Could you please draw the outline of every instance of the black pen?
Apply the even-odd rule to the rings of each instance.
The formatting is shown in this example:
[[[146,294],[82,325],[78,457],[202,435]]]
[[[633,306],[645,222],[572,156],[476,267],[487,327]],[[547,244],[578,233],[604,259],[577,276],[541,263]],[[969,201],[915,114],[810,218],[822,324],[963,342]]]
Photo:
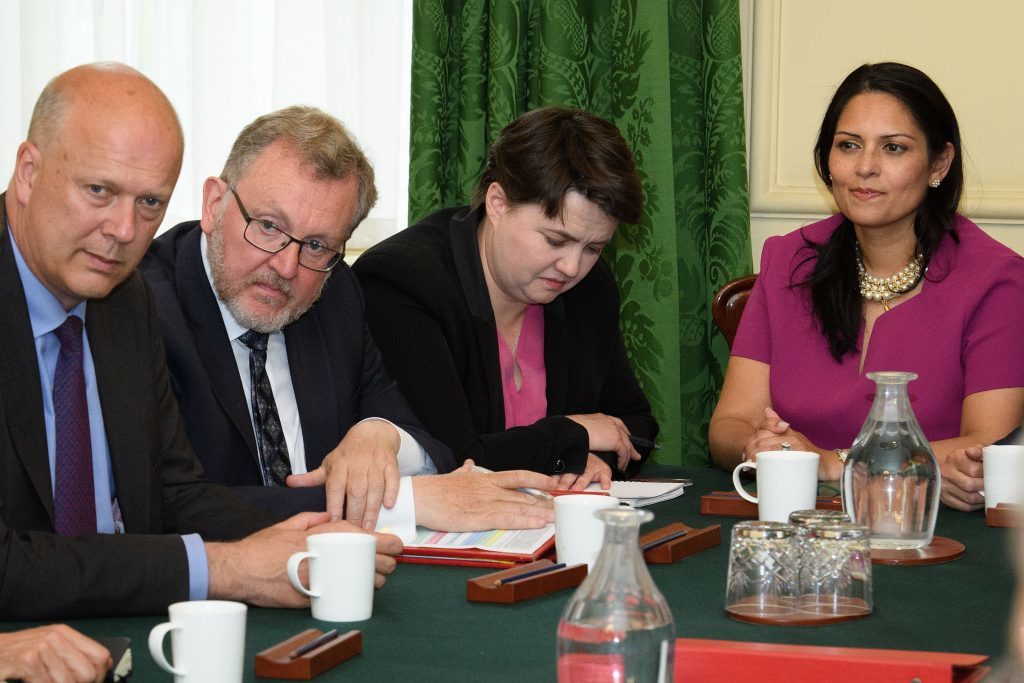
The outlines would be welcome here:
[[[552,565],[543,567],[525,572],[520,574],[499,579],[494,582],[498,586],[518,581],[523,579],[530,578],[550,572],[561,569],[565,567],[565,563],[558,563]]]
[[[650,541],[642,546],[641,550],[643,552],[681,537],[687,535],[688,531],[686,530],[681,530],[669,535]]]
[[[324,633],[313,640],[308,642],[292,651],[289,655],[289,659],[295,659],[316,649],[338,637],[338,633],[337,629],[333,629]]]
[[[650,450],[659,450],[661,447],[653,441],[644,437],[630,434],[629,439],[632,445],[637,449],[644,448]]]

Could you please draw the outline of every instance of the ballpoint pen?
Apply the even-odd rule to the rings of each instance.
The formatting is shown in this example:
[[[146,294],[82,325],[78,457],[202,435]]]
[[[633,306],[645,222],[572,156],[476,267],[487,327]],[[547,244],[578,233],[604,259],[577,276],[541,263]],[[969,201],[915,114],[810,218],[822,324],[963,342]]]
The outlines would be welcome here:
[[[565,562],[555,564],[531,570],[517,575],[509,576],[499,579],[494,582],[495,585],[503,585],[534,577],[565,568]]]
[[[292,651],[289,655],[289,659],[295,659],[316,649],[338,637],[339,634],[336,628],[324,633],[320,636],[311,641],[306,643]]]
[[[641,551],[644,552],[687,535],[689,531],[685,530],[680,530],[668,535],[648,542],[641,547]]]
[[[553,496],[550,494],[544,491],[530,487],[520,487],[518,490],[538,498],[549,500],[553,500]],[[475,464],[473,470],[474,472],[487,473],[493,473],[493,471]]]

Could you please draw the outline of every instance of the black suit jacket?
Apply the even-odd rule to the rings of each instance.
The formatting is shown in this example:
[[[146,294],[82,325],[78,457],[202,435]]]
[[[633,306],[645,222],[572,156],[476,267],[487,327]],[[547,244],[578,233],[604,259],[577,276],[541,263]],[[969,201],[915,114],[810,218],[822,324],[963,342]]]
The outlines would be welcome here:
[[[54,508],[46,442],[41,383],[27,305],[7,229],[5,210],[0,206],[0,379],[0,619],[43,619],[95,615],[153,614],[163,612],[170,603],[188,598],[188,573],[185,547],[178,534],[199,532],[207,540],[238,539],[274,521],[235,497],[224,487],[207,482],[185,436],[169,382],[152,298],[143,280],[135,273],[104,299],[88,302],[85,327],[91,348],[118,501],[127,534],[119,535],[94,534],[78,538],[62,537],[54,533]]]
[[[386,363],[427,429],[451,447],[459,461],[469,458],[491,469],[526,468],[546,473],[584,470],[588,449],[587,430],[564,415],[600,412],[621,418],[633,434],[653,440],[659,428],[629,363],[619,328],[618,291],[608,268],[601,260],[580,283],[544,307],[544,353],[548,416],[531,425],[506,430],[495,321],[479,256],[476,230],[483,213],[458,208],[441,211],[371,248],[358,259],[353,269],[361,280],[367,303],[367,318]],[[610,454],[598,454],[614,468],[616,459]],[[637,448],[646,458],[650,449]]]
[[[323,489],[288,489],[261,487],[257,448],[246,399],[217,300],[204,270],[200,249],[201,229],[198,222],[181,223],[155,240],[140,268],[156,295],[171,381],[193,446],[210,479],[233,487],[244,497],[277,510],[296,506],[296,495],[307,501],[318,495],[323,510]],[[299,319],[284,329],[291,378],[297,401],[308,469],[315,469],[357,421],[370,416],[383,417],[407,430],[424,446],[441,473],[455,469],[450,449],[427,435],[386,371],[365,323],[362,296],[351,270],[343,263],[337,266],[325,285],[320,300]]]

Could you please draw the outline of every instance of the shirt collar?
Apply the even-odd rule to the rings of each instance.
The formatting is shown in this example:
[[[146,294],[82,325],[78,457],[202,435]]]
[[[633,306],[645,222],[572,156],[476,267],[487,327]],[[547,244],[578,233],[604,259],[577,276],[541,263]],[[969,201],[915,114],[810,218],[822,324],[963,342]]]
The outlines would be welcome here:
[[[40,282],[25,261],[16,242],[8,223],[7,230],[27,303],[33,335],[36,339],[52,332],[63,323],[69,315],[75,315],[85,321],[86,309],[86,301],[81,302],[66,312],[58,299]]]

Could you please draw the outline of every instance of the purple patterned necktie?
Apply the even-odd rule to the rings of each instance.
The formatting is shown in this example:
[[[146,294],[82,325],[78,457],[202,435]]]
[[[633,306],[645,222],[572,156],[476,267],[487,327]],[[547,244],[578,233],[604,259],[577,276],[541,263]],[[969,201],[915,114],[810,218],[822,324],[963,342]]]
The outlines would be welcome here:
[[[53,401],[55,420],[56,444],[54,505],[55,509],[55,529],[60,535],[75,536],[96,532],[96,516],[90,431],[83,367],[82,320],[72,314],[54,332],[61,345],[53,381]]]
[[[250,370],[252,411],[261,468],[265,485],[272,486],[284,486],[286,478],[291,472],[289,455],[270,382],[265,368],[267,352],[268,335],[250,330],[238,337],[250,350],[249,366]]]

